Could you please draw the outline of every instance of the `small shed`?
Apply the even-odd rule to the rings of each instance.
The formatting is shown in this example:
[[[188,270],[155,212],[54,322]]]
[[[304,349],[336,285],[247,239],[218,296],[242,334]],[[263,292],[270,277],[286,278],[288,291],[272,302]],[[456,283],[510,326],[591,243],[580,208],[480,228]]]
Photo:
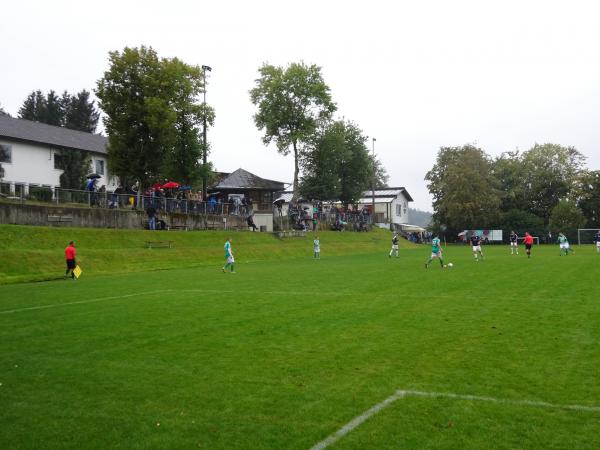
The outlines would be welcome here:
[[[232,196],[243,196],[251,200],[255,211],[266,211],[271,212],[274,198],[274,193],[279,192],[284,190],[287,183],[262,178],[241,168],[229,174],[223,174],[223,177],[214,185],[208,189],[208,195],[218,193],[221,198],[226,202]]]

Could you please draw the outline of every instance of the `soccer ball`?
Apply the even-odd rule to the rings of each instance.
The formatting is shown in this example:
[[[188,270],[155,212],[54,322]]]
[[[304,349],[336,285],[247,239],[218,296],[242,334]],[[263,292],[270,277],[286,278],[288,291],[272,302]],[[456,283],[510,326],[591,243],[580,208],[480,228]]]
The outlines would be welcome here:
[[[453,267],[453,263],[449,263],[448,262],[447,267]]]

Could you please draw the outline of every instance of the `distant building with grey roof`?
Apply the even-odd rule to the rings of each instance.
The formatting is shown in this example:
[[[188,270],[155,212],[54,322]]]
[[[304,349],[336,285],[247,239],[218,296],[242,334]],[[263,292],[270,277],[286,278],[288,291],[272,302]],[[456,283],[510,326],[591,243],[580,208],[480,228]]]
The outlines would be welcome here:
[[[108,139],[104,136],[45,124],[37,122],[0,115],[0,162],[4,171],[0,186],[0,191],[5,194],[27,195],[29,187],[38,186],[52,188],[60,186],[59,178],[63,171],[61,167],[61,152],[76,151],[83,151],[89,153],[91,160],[90,172],[95,172],[99,174],[98,186],[114,184],[115,179],[109,175],[107,164],[107,149]]]

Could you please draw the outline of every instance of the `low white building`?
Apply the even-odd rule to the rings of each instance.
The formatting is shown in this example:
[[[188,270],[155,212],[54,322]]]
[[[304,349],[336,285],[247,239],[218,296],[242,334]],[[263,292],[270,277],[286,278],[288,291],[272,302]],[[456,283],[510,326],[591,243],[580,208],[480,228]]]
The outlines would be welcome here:
[[[370,210],[372,209],[373,199],[375,206],[375,222],[381,226],[386,228],[391,226],[399,230],[407,226],[409,222],[409,204],[413,199],[404,187],[386,187],[381,189],[371,190],[363,192],[361,197],[358,202],[358,209],[365,207]],[[290,190],[279,193],[277,198],[274,203],[280,205],[281,209],[281,215],[286,217],[293,194]],[[304,209],[311,209],[313,203],[299,199],[299,206]],[[332,201],[324,200],[325,207],[331,204],[340,204]],[[279,210],[275,207],[275,214],[278,215]]]
[[[408,214],[409,204],[413,199],[404,187],[386,187],[382,189],[376,189],[374,192],[370,190],[363,192],[362,198],[358,202],[360,207],[365,206],[369,208],[375,203],[375,222],[379,224],[383,224],[387,226],[392,225],[398,229],[403,224],[408,224]]]
[[[0,114],[0,161],[4,174],[0,180],[0,191],[7,195],[28,195],[30,187],[41,187],[54,188],[60,186],[59,178],[62,173],[60,156],[61,152],[78,150],[88,152],[91,158],[90,172],[96,172],[99,176],[97,187],[104,185],[109,189],[113,189],[116,178],[111,176],[108,171],[107,160],[107,138],[103,136],[6,116]]]

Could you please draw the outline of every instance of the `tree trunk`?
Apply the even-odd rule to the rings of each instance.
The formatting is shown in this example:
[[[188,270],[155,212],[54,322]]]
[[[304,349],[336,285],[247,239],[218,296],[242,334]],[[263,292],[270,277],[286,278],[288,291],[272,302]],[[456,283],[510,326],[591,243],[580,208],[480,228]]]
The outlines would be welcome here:
[[[298,183],[299,167],[298,154],[297,143],[295,140],[292,142],[294,154],[294,171],[293,188],[293,192],[292,201],[296,201],[298,194]]]

